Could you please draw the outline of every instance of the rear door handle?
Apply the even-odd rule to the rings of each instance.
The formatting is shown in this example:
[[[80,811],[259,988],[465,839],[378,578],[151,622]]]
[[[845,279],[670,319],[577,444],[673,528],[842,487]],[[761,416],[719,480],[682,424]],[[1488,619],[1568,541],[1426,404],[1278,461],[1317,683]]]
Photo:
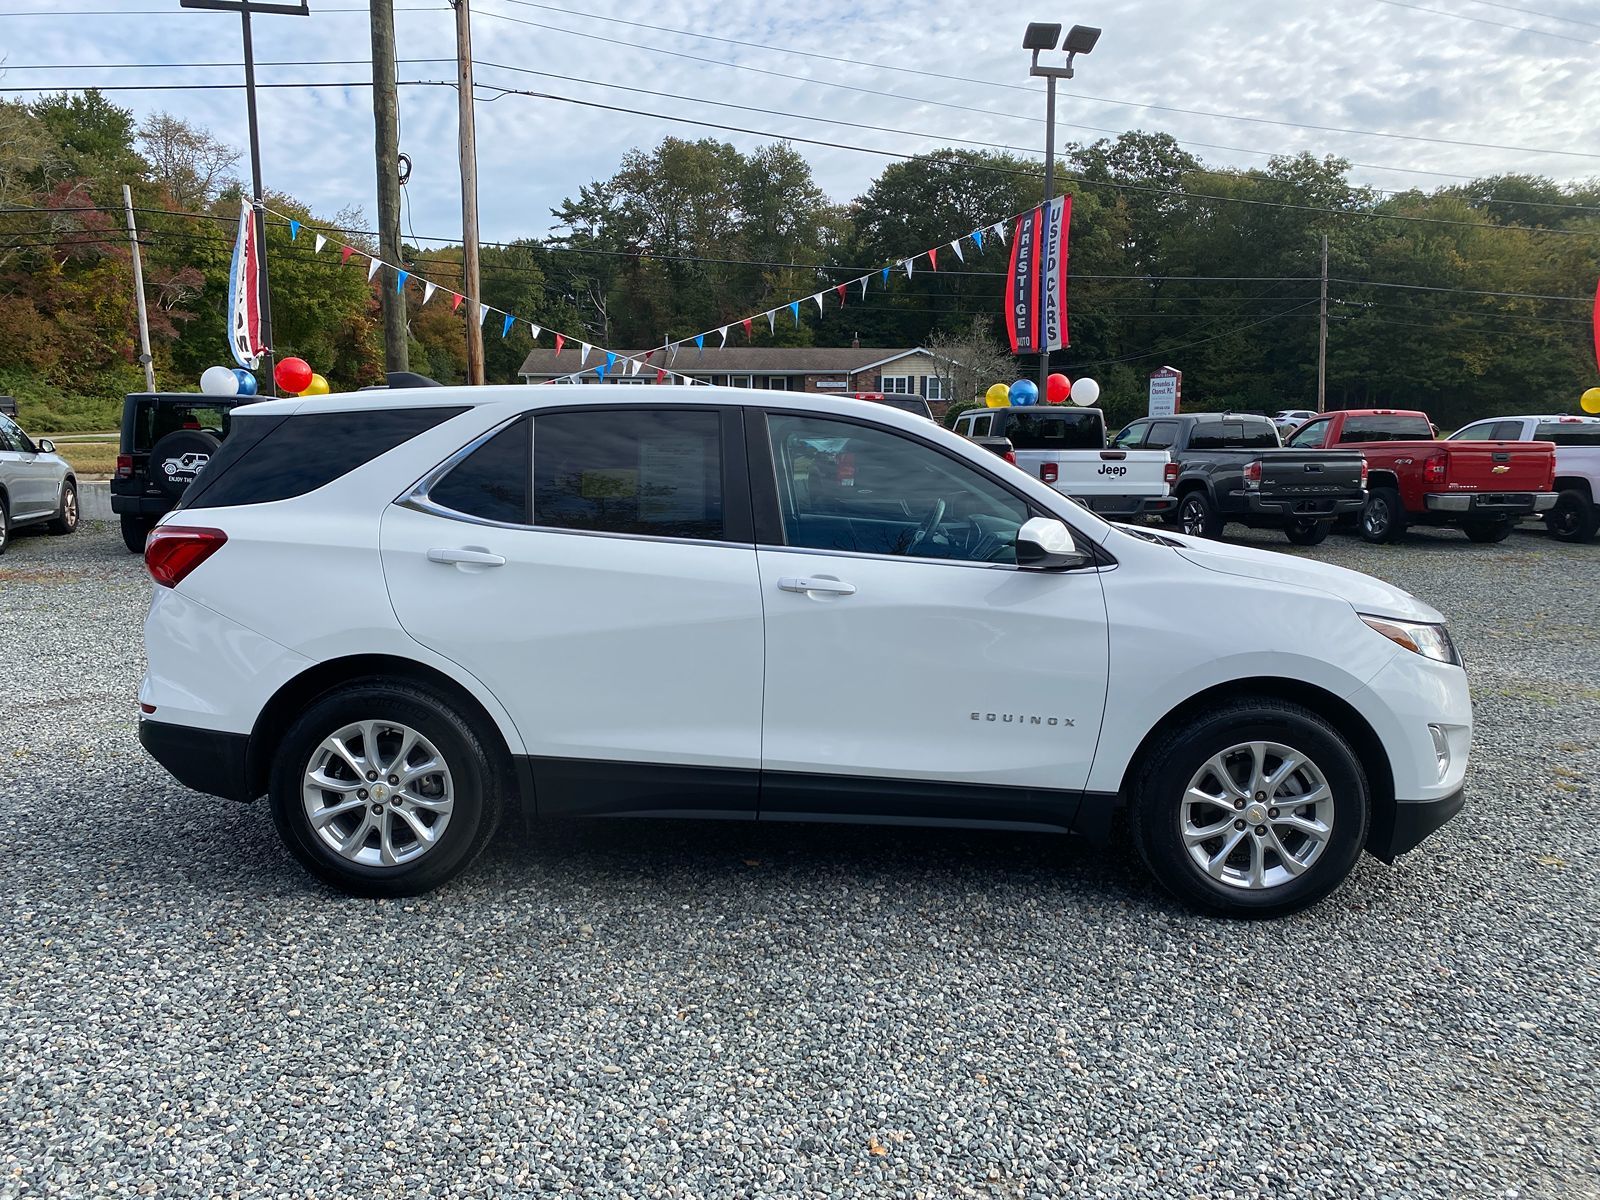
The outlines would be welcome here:
[[[778,585],[781,590],[793,592],[847,596],[855,594],[857,589],[853,584],[826,577],[784,577],[779,579]]]
[[[453,548],[434,548],[429,550],[427,556],[430,562],[448,565],[502,566],[507,560],[502,556],[481,550]]]

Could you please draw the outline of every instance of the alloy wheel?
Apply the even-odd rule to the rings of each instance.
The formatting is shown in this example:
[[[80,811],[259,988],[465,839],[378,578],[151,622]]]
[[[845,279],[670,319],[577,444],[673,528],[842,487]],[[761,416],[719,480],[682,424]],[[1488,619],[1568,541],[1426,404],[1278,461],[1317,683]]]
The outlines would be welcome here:
[[[1181,837],[1193,863],[1209,878],[1227,887],[1258,891],[1282,886],[1303,875],[1321,858],[1331,840],[1335,809],[1333,794],[1324,774],[1307,755],[1279,742],[1255,741],[1235,745],[1211,757],[1193,774],[1180,806]]]
[[[1202,504],[1193,498],[1184,501],[1181,512],[1181,530],[1185,535],[1197,537],[1204,536],[1205,522],[1205,514]]]
[[[75,488],[69,487],[64,491],[62,516],[69,529],[75,528],[78,522],[78,500]]]
[[[1391,515],[1387,502],[1380,498],[1371,498],[1361,518],[1364,530],[1370,537],[1380,538],[1387,533],[1391,523]]]
[[[311,829],[322,842],[342,858],[368,867],[396,867],[415,862],[436,846],[447,828],[456,799],[450,767],[433,743],[411,727],[390,721],[368,720],[344,726],[324,739],[313,752],[302,779],[302,801]]]

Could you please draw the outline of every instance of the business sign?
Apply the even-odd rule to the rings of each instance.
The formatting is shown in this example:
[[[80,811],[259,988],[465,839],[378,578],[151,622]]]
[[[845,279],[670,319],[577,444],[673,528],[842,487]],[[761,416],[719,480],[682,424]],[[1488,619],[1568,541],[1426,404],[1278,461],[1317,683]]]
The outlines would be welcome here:
[[[1148,417],[1172,416],[1180,412],[1182,372],[1169,366],[1165,366],[1150,375],[1148,399]]]
[[[1068,345],[1067,326],[1067,279],[1068,233],[1071,209],[1071,196],[1061,196],[1051,202],[1044,224],[1043,239],[1044,247],[1040,265],[1042,274],[1042,324],[1041,339],[1044,349],[1051,351],[1063,349]]]
[[[1034,354],[1067,346],[1066,281],[1071,205],[1068,195],[1017,217],[1007,278],[1006,321],[1012,354]]]

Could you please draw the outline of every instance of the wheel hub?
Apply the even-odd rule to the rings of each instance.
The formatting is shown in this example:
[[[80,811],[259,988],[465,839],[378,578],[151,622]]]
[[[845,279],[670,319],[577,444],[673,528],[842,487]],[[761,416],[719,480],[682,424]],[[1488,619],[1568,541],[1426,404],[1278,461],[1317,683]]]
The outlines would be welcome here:
[[[434,849],[448,826],[455,802],[451,769],[438,749],[416,729],[392,722],[369,720],[346,725],[330,734],[314,749],[303,775],[302,804],[310,826],[323,845],[344,859],[369,867],[399,867],[413,862]]]

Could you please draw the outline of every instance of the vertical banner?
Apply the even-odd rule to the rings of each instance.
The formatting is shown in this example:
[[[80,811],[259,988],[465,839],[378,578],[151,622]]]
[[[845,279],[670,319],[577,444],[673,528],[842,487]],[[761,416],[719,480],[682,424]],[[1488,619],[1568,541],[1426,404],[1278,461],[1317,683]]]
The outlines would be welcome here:
[[[1044,220],[1042,256],[1040,260],[1042,325],[1041,340],[1044,349],[1050,351],[1064,349],[1069,343],[1067,321],[1067,287],[1068,243],[1071,209],[1071,196],[1056,197],[1049,206]]]
[[[1006,313],[1009,342],[1013,354],[1039,352],[1040,305],[1038,264],[1041,248],[1041,209],[1033,209],[1018,218],[1013,242],[1007,280]]]
[[[252,371],[256,368],[265,349],[262,338],[259,281],[260,249],[257,243],[254,216],[249,202],[241,199],[241,212],[231,264],[228,300],[229,348],[239,366]]]

